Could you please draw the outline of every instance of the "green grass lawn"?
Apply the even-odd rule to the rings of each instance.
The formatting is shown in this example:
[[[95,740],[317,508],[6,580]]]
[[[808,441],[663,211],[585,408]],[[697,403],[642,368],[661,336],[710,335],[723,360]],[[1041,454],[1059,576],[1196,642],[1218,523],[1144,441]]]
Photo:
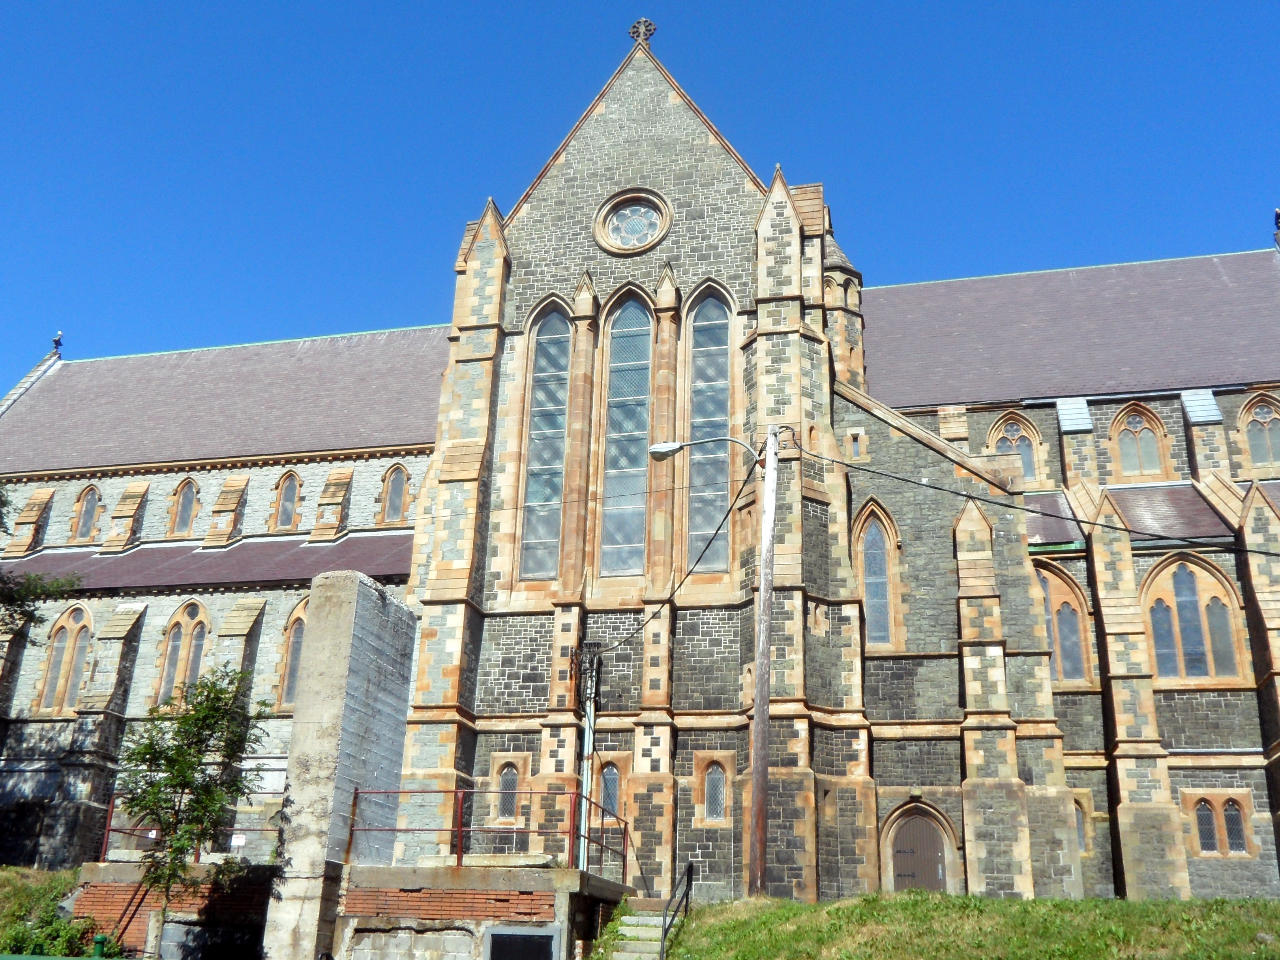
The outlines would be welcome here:
[[[684,925],[667,955],[674,960],[970,960],[1021,960],[1027,958],[1066,960],[1112,960],[1116,958],[1201,958],[1280,957],[1280,900],[1139,902],[1108,900],[1065,901],[1057,900],[1011,901],[910,892],[813,905],[781,901],[743,901],[699,908]]]

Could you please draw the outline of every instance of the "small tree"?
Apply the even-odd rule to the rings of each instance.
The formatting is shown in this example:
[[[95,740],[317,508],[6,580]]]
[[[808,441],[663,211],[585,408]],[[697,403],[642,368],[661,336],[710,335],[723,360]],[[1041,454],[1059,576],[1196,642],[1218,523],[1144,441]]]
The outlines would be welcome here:
[[[259,774],[242,766],[245,756],[263,740],[263,721],[269,714],[267,702],[249,703],[250,674],[224,666],[182,688],[175,700],[150,708],[147,721],[134,725],[126,738],[118,787],[126,814],[156,829],[155,843],[142,853],[143,885],[162,894],[162,915],[166,915],[175,888],[191,892],[203,882],[222,885],[244,870],[244,861],[222,860],[205,878],[196,878],[191,870],[195,853],[216,843],[219,834],[233,824],[233,804],[253,793],[259,785]]]
[[[79,585],[78,577],[51,578],[36,574],[29,573],[18,575],[0,571],[0,633],[14,633],[27,622],[40,623],[44,618],[38,613],[39,604],[46,601],[59,599]],[[0,533],[10,533],[7,517],[11,504],[7,489],[0,485]]]

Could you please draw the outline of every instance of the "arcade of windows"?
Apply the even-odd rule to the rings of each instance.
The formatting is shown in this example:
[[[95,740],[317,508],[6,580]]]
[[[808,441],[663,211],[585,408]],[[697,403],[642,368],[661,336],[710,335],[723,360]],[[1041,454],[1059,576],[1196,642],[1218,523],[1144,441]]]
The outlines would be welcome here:
[[[652,396],[653,318],[647,306],[633,297],[622,302],[609,316],[606,337],[603,487],[600,516],[599,571],[602,577],[639,575],[645,570]],[[572,337],[567,317],[556,309],[540,317],[533,334],[519,571],[522,580],[552,580],[558,576],[566,463],[566,441]],[[730,310],[717,295],[701,298],[689,313],[690,348],[688,385],[689,439],[694,441],[730,435]],[[707,573],[729,570],[728,530],[716,531],[728,509],[731,456],[727,444],[700,444],[689,449],[687,549],[689,564]]]
[[[1249,838],[1245,808],[1241,801],[1233,797],[1224,799],[1207,797],[1199,797],[1190,801],[1193,811],[1198,855],[1204,857],[1247,857],[1253,855]]]
[[[379,512],[374,521],[377,526],[396,526],[409,521],[411,504],[410,475],[402,465],[394,464],[383,477]],[[297,531],[301,518],[302,482],[296,471],[288,470],[276,481],[268,525],[268,532],[285,533]],[[194,480],[189,477],[182,479],[169,498],[167,537],[173,539],[188,538],[194,536],[194,522],[200,511],[199,488]],[[101,534],[99,521],[105,509],[99,488],[91,483],[81,491],[72,510],[69,544],[91,544],[96,542]]]

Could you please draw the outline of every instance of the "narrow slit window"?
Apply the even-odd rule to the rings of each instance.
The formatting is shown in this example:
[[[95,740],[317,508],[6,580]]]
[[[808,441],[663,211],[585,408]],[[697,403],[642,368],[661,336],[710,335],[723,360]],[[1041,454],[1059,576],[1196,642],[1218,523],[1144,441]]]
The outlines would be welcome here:
[[[55,705],[58,685],[61,677],[61,670],[66,651],[68,639],[68,629],[64,626],[60,626],[55,632],[52,643],[42,703],[43,709],[50,709]]]
[[[880,522],[873,518],[867,524],[862,537],[864,608],[868,643],[884,644],[891,642],[891,628],[890,591],[887,540],[884,529]]]
[[[638,575],[644,571],[647,496],[650,387],[650,316],[641,304],[632,299],[620,308],[611,326],[609,375],[606,423],[604,496],[600,567],[602,576]]]
[[[289,473],[281,480],[275,527],[279,528],[292,528],[296,518],[298,487],[298,480],[295,474]]]
[[[301,654],[305,631],[305,621],[299,618],[294,621],[289,630],[285,681],[281,700],[282,704],[294,704],[296,696]]]
[[[407,484],[407,472],[402,468],[398,466],[392,468],[387,477],[384,498],[383,523],[398,523],[404,519],[404,503]]]
[[[76,635],[64,698],[64,707],[70,709],[76,706],[87,660],[90,640],[90,631],[87,626],[81,626]]]
[[[617,767],[612,764],[607,764],[602,768],[601,779],[601,806],[605,815],[617,818],[618,812],[619,782],[619,773]]]
[[[499,818],[510,819],[516,817],[518,795],[516,791],[518,786],[518,777],[515,765],[508,764],[500,771],[499,782],[500,795],[499,806]]]
[[[539,324],[536,340],[529,425],[521,557],[521,578],[531,580],[554,579],[558,574],[564,475],[571,331],[568,321],[558,313],[552,313]]]
[[[708,297],[697,306],[693,322],[690,441],[729,436],[730,431],[729,364],[729,311],[721,301]],[[729,505],[730,444],[717,442],[690,446],[688,563],[700,571],[715,572],[728,570],[729,552],[727,524],[720,526]]]
[[[1077,803],[1075,807],[1078,847],[1081,853],[1084,853],[1086,849],[1086,836],[1085,817],[1082,807]]]
[[[184,481],[178,489],[175,503],[174,520],[172,532],[172,536],[186,536],[191,534],[195,502],[195,485],[189,481]]]
[[[1090,680],[1091,671],[1090,660],[1086,646],[1088,639],[1088,628],[1077,592],[1066,576],[1053,569],[1036,568],[1037,577],[1044,596],[1044,610],[1049,641],[1051,678],[1056,681]]]
[[[1196,820],[1199,845],[1202,852],[1207,853],[1218,853],[1218,842],[1215,816],[1212,808],[1208,802],[1203,800],[1196,804]]]
[[[183,632],[181,624],[175,623],[168,632],[164,669],[160,691],[159,702],[163,703],[171,699],[173,694],[177,675],[178,663],[181,653]]]
[[[725,786],[726,777],[724,768],[718,764],[712,763],[707,770],[705,780],[705,818],[709,820],[725,820]]]
[[[1229,853],[1246,853],[1248,849],[1242,807],[1234,800],[1228,800],[1224,807],[1224,822]]]
[[[75,535],[76,541],[90,541],[92,537],[100,500],[98,492],[95,487],[89,487],[81,495]]]

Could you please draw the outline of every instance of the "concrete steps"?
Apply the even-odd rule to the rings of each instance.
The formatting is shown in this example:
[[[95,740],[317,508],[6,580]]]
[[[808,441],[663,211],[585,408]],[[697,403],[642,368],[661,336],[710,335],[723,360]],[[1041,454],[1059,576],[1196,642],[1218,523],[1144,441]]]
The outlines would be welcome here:
[[[662,930],[662,917],[659,911],[643,910],[622,918],[620,922],[620,941],[613,951],[611,960],[655,960],[659,956]]]

